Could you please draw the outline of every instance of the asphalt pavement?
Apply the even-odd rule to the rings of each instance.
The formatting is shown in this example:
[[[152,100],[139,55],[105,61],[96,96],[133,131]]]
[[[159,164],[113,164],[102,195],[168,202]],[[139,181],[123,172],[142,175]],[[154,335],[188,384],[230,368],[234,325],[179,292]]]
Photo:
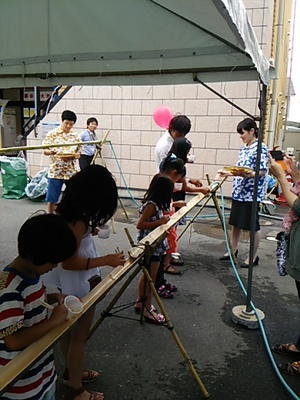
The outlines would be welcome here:
[[[300,397],[300,377],[282,376],[291,389],[286,389],[274,369],[264,342],[264,335],[271,346],[277,343],[296,341],[299,328],[299,305],[294,282],[290,277],[280,277],[277,272],[275,254],[276,242],[267,240],[266,236],[274,236],[281,228],[280,219],[288,209],[280,206],[275,211],[275,219],[262,218],[262,239],[259,251],[260,263],[253,271],[252,300],[255,306],[266,314],[263,322],[264,332],[260,329],[253,330],[232,322],[231,313],[234,306],[246,304],[245,298],[230,262],[219,261],[225,250],[224,234],[214,208],[206,208],[179,241],[179,250],[184,261],[181,276],[165,276],[179,288],[173,300],[164,300],[164,304],[181,342],[211,398],[221,400],[285,400]],[[107,400],[127,399],[132,400],[196,400],[204,398],[199,386],[184,360],[167,327],[140,323],[132,307],[137,295],[137,278],[135,278],[117,304],[110,317],[106,318],[87,343],[86,367],[101,370],[100,378],[88,386],[91,390],[103,391]],[[28,199],[12,200],[0,198],[0,217],[1,223],[0,250],[1,268],[10,262],[16,254],[16,238],[19,227],[34,212],[40,209],[46,210],[46,202],[33,202]],[[128,199],[123,201],[129,217],[128,220],[120,207],[115,216],[116,233],[106,240],[95,237],[95,243],[101,254],[113,252],[117,246],[127,252],[130,246],[123,228],[127,227],[134,239],[136,234],[137,207]],[[64,399],[64,386],[61,379],[63,364],[59,346],[55,347],[56,365],[59,377],[57,387],[57,399]],[[97,305],[96,318],[100,316],[123,282],[121,282]],[[242,262],[246,257],[249,245],[248,236],[244,234],[239,249],[238,261]],[[241,280],[247,288],[249,271],[237,268]],[[290,361],[289,358],[274,354],[275,364]],[[111,269],[107,267],[102,269],[104,277]],[[293,390],[295,395],[290,394],[287,390]],[[184,228],[178,227],[179,233]]]

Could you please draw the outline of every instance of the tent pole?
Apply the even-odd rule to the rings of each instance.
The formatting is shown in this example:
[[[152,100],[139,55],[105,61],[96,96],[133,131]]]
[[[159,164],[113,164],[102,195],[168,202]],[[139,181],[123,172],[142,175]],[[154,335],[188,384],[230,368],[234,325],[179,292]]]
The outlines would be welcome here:
[[[256,161],[255,171],[254,188],[251,217],[250,236],[249,262],[248,276],[247,299],[246,308],[247,312],[251,312],[252,308],[250,304],[251,302],[252,291],[253,269],[254,242],[255,238],[256,218],[256,212],[258,204],[257,198],[260,164],[261,152],[263,137],[264,122],[265,114],[266,94],[267,90],[266,85],[263,84],[260,94],[260,113],[261,119],[258,131],[258,141]]]
[[[252,308],[251,300],[252,294],[253,268],[253,262],[256,221],[256,212],[258,204],[257,199],[260,164],[261,151],[263,136],[264,123],[266,104],[266,96],[267,90],[266,85],[263,84],[260,93],[260,100],[259,104],[260,110],[260,122],[258,132],[258,140],[254,184],[254,190],[251,215],[250,236],[249,262],[246,306],[242,305],[233,307],[231,317],[234,323],[236,323],[252,329],[257,329],[259,326],[257,315],[259,315],[260,319],[264,319],[265,314],[257,308],[255,312]]]

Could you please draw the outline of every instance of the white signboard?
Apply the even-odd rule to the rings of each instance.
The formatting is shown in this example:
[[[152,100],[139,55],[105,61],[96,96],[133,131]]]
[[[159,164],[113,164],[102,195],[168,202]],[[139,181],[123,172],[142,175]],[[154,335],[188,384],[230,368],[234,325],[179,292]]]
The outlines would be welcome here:
[[[60,123],[56,122],[43,122],[42,125],[42,135],[41,140],[44,140],[45,136],[46,138],[47,133],[56,128],[60,126]]]

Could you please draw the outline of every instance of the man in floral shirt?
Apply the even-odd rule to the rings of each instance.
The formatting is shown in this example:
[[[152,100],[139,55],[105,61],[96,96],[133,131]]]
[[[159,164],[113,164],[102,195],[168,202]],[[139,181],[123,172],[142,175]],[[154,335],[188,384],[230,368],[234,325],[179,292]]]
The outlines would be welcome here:
[[[76,114],[68,110],[63,111],[61,116],[62,122],[61,126],[49,132],[43,142],[44,145],[61,144],[63,145],[60,147],[54,147],[44,150],[44,154],[50,156],[50,165],[48,175],[48,188],[46,198],[47,203],[48,201],[48,212],[52,214],[55,210],[56,204],[58,202],[62,187],[64,182],[70,179],[73,175],[79,171],[77,161],[80,157],[79,145],[69,146],[63,146],[64,144],[77,143],[81,141],[79,135],[73,132],[72,129],[77,119]]]

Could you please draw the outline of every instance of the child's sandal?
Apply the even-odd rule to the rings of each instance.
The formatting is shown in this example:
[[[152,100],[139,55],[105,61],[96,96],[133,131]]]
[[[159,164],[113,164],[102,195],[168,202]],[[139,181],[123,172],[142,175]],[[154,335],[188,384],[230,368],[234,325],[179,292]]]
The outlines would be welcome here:
[[[151,312],[151,311],[146,314],[148,315],[144,315],[145,322],[151,323],[153,324],[162,325],[165,321],[165,319],[163,315],[159,313],[155,315],[154,316],[154,312]]]
[[[167,288],[168,290],[172,292],[176,292],[178,289],[177,287],[166,280],[165,279],[164,284]]]
[[[86,391],[86,390],[82,387],[78,389],[74,389],[70,387],[67,388],[66,396],[66,400],[76,400],[76,397],[80,395]],[[87,391],[89,394],[89,400],[104,400],[104,396],[103,393],[90,391]]]
[[[173,299],[174,295],[173,294],[170,290],[168,290],[167,286],[163,285],[157,289],[157,292],[160,297],[166,299]]]
[[[140,313],[142,307],[138,306],[137,304],[141,303],[139,302],[141,301],[136,301],[134,308],[134,309],[136,313]],[[154,311],[157,311],[156,307],[152,304],[150,308],[150,312],[152,311],[156,312]]]
[[[99,376],[99,372],[93,370],[87,369],[89,370],[84,370],[82,374],[82,383],[89,383],[93,382],[98,379]],[[66,385],[70,384],[69,383],[69,375],[68,370],[66,367],[63,373],[63,383]]]

